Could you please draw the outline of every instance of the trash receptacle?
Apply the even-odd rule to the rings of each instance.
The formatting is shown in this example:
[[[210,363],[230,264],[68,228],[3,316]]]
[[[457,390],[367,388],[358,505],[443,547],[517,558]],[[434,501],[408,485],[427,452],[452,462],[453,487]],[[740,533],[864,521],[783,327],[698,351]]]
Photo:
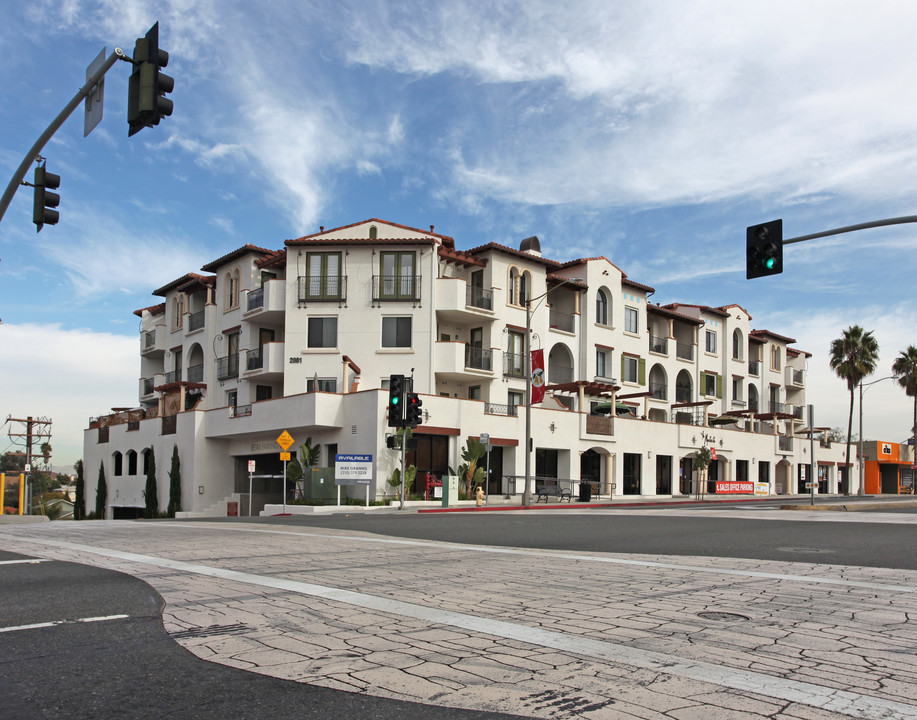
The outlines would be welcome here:
[[[591,502],[592,487],[591,483],[582,481],[579,486],[579,502]]]

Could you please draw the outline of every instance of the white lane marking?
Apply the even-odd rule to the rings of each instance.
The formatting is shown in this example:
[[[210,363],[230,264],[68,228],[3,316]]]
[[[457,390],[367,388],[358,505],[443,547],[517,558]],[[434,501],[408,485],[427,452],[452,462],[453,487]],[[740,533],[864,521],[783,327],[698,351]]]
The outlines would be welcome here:
[[[51,561],[47,559],[29,558],[31,559],[18,560],[14,560],[0,561],[0,565],[28,564],[37,564]]]
[[[74,550],[116,559],[326,599],[361,608],[427,621],[434,625],[444,625],[576,654],[613,661],[743,691],[751,692],[844,714],[863,720],[901,720],[917,718],[917,706],[807,682],[792,680],[652,651],[637,649],[611,642],[497,620],[335,588],[281,578],[257,575],[182,561],[66,542],[29,538],[34,542],[67,550]]]
[[[0,627],[0,633],[4,633],[25,630],[52,627],[69,624],[101,622],[128,618],[129,616],[124,614],[117,615],[83,618],[72,620],[61,620],[16,626]]]

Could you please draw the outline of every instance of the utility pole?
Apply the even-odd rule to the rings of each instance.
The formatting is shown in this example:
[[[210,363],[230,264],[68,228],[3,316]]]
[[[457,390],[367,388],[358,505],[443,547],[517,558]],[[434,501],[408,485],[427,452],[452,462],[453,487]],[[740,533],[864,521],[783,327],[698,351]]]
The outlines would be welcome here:
[[[37,418],[30,416],[23,418],[15,418],[8,416],[5,423],[10,426],[8,430],[8,435],[14,446],[23,447],[25,452],[15,452],[10,454],[25,457],[25,471],[28,490],[26,501],[27,512],[31,515],[31,479],[33,450],[36,446],[40,448],[43,443],[50,441],[52,420],[46,417]],[[19,425],[14,427],[14,423]]]

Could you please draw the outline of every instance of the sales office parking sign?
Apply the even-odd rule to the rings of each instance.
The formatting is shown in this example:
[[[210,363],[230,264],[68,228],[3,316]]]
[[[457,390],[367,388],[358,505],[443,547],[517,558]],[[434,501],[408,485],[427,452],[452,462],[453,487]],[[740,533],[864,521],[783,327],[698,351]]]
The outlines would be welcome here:
[[[370,485],[373,478],[372,466],[373,456],[369,454],[336,454],[335,459],[335,484],[340,485]]]

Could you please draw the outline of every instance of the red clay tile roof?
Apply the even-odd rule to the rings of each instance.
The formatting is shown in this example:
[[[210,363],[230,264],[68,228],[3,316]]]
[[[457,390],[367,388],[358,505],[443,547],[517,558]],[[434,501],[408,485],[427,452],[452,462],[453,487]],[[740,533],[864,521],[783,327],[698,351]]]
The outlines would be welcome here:
[[[322,228],[319,232],[284,241],[286,245],[296,244],[300,244],[300,241],[306,241],[328,233],[337,232],[369,223],[379,223],[394,227],[425,234],[443,241],[449,241],[454,248],[454,240],[449,236],[443,235],[433,232],[434,226],[431,225],[429,231],[424,230],[376,218],[372,218],[365,220],[334,228],[326,229]]]
[[[249,243],[244,246],[233,251],[201,267],[204,272],[215,272],[221,266],[247,253],[256,253],[264,255],[269,255],[274,253],[274,251],[259,247]]]
[[[137,315],[138,317],[142,317],[142,312],[147,311],[152,315],[157,315],[161,314],[165,312],[165,303],[159,303],[159,304],[135,310],[133,314]]]

